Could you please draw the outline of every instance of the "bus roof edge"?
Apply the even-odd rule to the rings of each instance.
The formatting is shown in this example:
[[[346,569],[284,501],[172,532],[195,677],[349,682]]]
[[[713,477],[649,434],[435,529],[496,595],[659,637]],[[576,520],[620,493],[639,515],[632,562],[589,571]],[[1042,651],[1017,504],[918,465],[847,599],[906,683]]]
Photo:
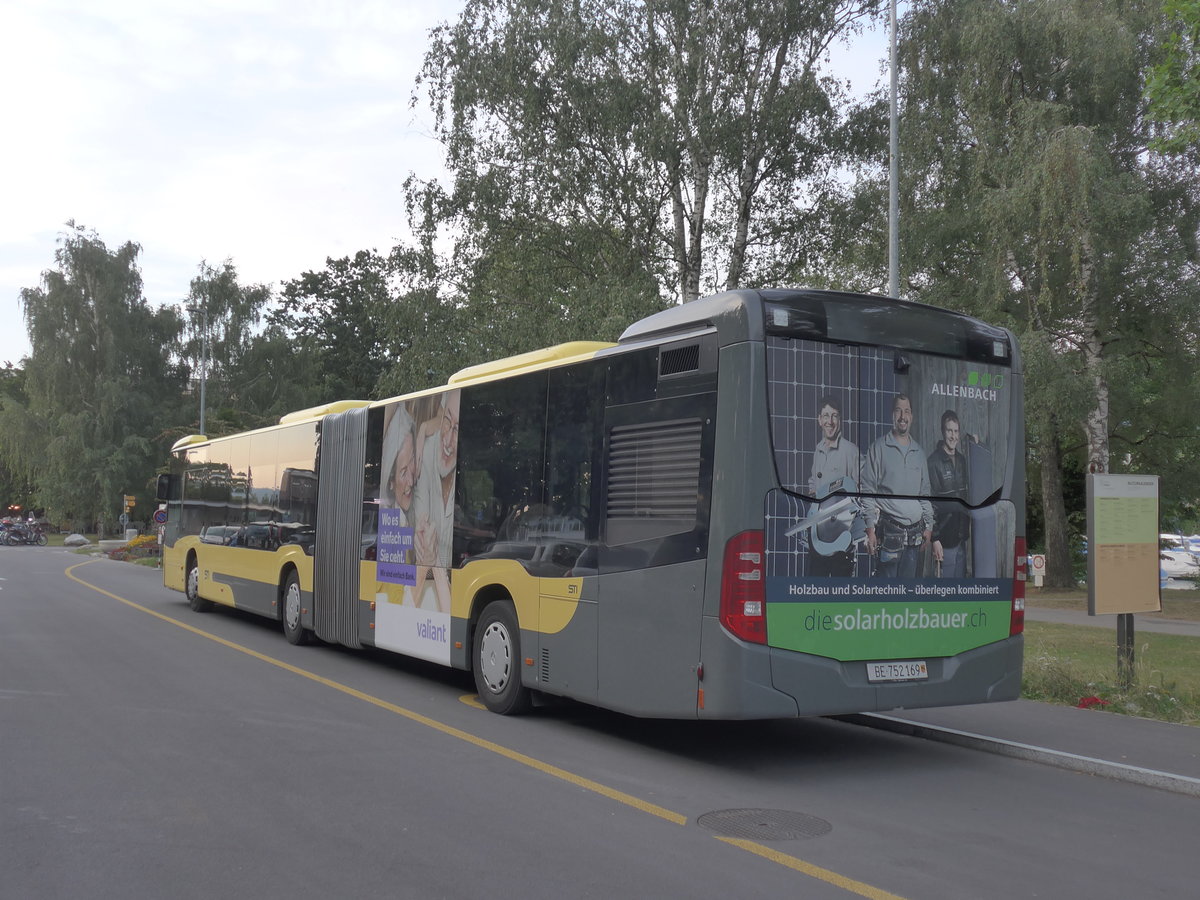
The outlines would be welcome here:
[[[185,447],[195,444],[203,442],[208,440],[207,436],[202,434],[192,434],[181,438],[172,445],[171,451],[174,452]]]
[[[510,374],[522,369],[533,369],[545,367],[551,364],[588,358],[603,350],[616,346],[610,342],[588,341],[573,341],[464,368],[453,374],[447,381],[447,385],[455,385],[484,379],[503,374]]]
[[[343,400],[312,407],[286,414],[279,419],[279,425],[290,424],[321,418],[327,415],[343,412],[354,409],[370,406],[370,401],[360,400]]]

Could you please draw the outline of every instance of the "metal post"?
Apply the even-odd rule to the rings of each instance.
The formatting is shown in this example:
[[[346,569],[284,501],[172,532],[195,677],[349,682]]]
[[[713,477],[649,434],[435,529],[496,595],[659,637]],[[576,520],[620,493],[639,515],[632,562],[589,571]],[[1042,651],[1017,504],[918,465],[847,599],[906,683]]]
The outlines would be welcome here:
[[[1135,658],[1134,635],[1134,615],[1130,613],[1118,614],[1117,628],[1118,660],[1118,678],[1121,689],[1127,691],[1132,688],[1135,680],[1134,670]]]
[[[200,434],[206,434],[205,425],[206,390],[206,376],[208,333],[207,328],[207,313],[205,309],[202,313],[202,327],[200,373],[200,397],[199,430]]]
[[[889,296],[899,299],[899,247],[898,224],[899,214],[898,191],[898,173],[899,159],[898,136],[898,80],[897,25],[897,0],[890,0],[890,46],[889,61],[890,75],[889,194]]]

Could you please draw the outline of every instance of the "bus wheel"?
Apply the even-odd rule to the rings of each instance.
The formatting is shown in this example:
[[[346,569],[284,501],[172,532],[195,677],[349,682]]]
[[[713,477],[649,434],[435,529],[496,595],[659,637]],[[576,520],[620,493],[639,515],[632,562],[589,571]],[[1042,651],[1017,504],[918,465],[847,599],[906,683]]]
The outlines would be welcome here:
[[[213,610],[214,606],[213,602],[200,597],[198,590],[199,579],[198,566],[195,560],[189,560],[187,572],[185,593],[190,607],[194,612],[209,612]]]
[[[307,644],[310,638],[310,632],[301,625],[301,604],[302,596],[297,576],[294,571],[289,573],[284,583],[282,594],[282,614],[283,632],[288,642],[297,646]]]
[[[531,705],[531,691],[521,684],[520,659],[520,636],[516,613],[509,601],[494,601],[485,608],[477,624],[474,635],[473,674],[479,697],[489,710],[504,715],[513,715],[527,712]]]

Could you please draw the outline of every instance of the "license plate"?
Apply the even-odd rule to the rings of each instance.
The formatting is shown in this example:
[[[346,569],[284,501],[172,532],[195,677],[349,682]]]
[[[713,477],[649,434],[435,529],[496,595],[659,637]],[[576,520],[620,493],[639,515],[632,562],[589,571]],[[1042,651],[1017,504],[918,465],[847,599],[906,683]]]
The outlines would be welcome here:
[[[927,661],[904,661],[898,662],[890,661],[888,662],[870,662],[866,663],[868,682],[875,682],[913,680],[922,680],[928,678]]]

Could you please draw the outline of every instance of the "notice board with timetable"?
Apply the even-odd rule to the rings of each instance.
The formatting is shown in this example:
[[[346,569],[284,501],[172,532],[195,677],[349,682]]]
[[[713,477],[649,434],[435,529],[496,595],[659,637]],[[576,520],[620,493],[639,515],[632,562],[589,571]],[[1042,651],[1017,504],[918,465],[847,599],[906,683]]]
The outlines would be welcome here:
[[[1159,477],[1151,475],[1126,475],[1094,474],[1087,476],[1087,514],[1089,613],[1095,615],[1161,611],[1159,540]]]

